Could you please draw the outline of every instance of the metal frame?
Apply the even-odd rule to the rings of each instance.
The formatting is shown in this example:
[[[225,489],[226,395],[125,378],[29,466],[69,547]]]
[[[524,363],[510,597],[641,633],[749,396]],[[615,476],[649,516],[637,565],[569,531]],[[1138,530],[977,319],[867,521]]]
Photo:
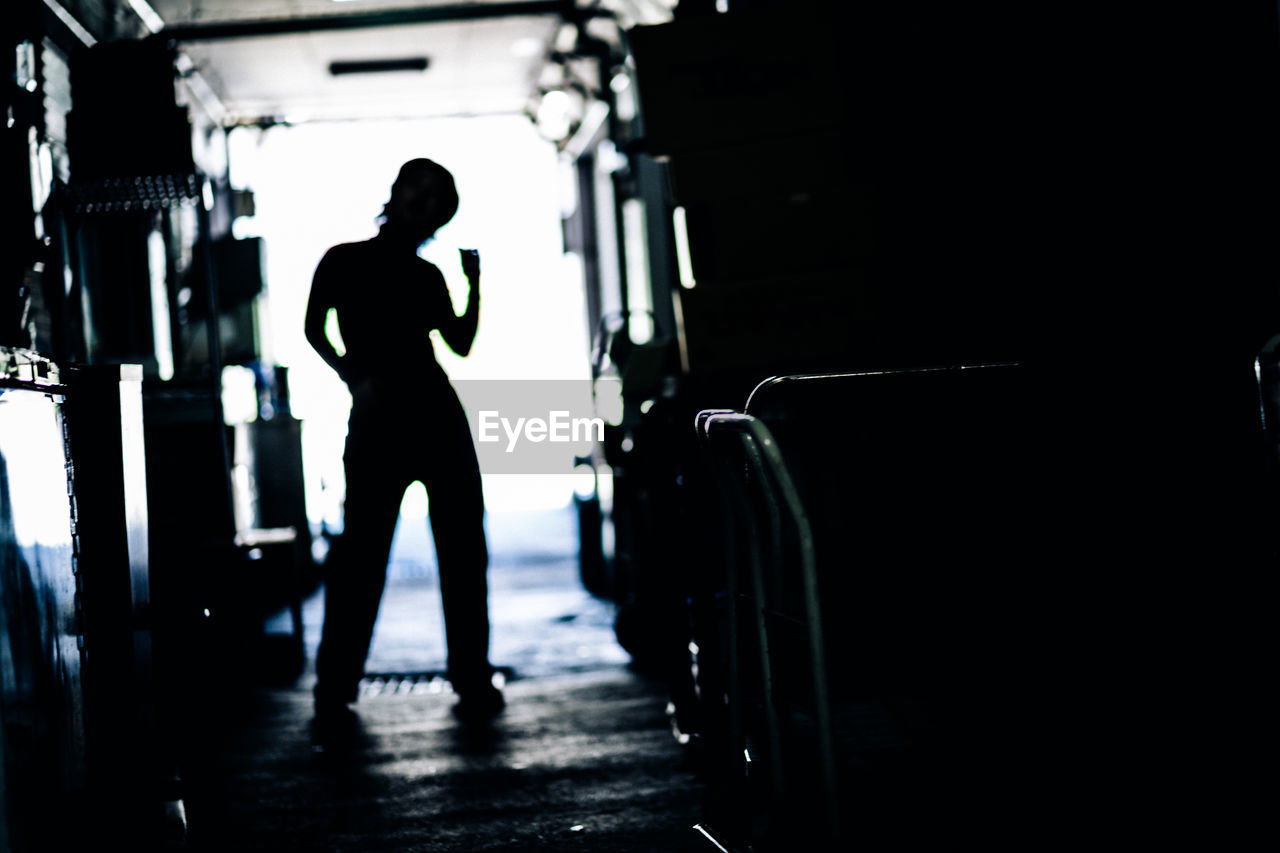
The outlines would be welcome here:
[[[748,558],[754,602],[752,617],[758,640],[774,794],[780,795],[785,787],[778,716],[773,694],[773,662],[770,656],[767,616],[774,614],[766,587],[757,516],[742,487],[744,474],[759,483],[767,508],[771,543],[769,564],[779,577],[782,570],[782,527],[784,515],[796,531],[799,547],[816,726],[826,823],[833,837],[839,835],[839,817],[833,734],[814,544],[809,518],[770,430],[761,420],[747,414],[730,410],[705,410],[695,417],[698,436],[713,455],[724,509],[726,558],[728,562],[730,735],[732,743],[742,743],[740,663],[737,658],[738,614],[734,524],[741,524],[748,540]],[[720,449],[726,440],[734,441],[743,451],[748,464],[745,472],[736,469]]]

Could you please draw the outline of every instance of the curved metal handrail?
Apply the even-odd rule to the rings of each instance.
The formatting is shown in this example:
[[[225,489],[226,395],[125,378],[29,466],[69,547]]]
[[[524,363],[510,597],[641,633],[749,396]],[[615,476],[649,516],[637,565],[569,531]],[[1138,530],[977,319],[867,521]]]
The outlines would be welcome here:
[[[782,509],[795,529],[799,545],[817,730],[819,755],[828,824],[833,834],[837,834],[839,821],[833,736],[822,624],[818,593],[816,556],[811,525],[798,491],[770,430],[763,422],[751,415],[731,410],[706,410],[696,415],[695,422],[700,437],[706,445],[713,446],[718,433],[737,437],[746,455],[749,469],[759,475],[773,526],[775,548],[780,547]],[[777,750],[776,710],[772,707],[770,666],[767,661],[767,631],[764,625],[764,602],[763,576],[758,551],[751,550],[752,581],[758,601],[756,609],[757,629],[761,637],[768,723],[774,733],[772,749]],[[748,535],[755,539],[755,518],[740,490],[728,489],[724,500],[733,502],[748,526]],[[717,455],[722,476],[728,484],[734,475],[723,458]],[[780,758],[775,758],[775,775],[781,772]],[[775,786],[780,785],[780,779],[775,777]]]

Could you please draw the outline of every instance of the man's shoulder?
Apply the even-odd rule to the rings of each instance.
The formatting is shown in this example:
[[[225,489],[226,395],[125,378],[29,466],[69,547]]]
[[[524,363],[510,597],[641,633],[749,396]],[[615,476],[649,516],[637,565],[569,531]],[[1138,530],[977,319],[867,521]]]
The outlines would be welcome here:
[[[364,240],[362,241],[355,241],[338,244],[333,246],[326,251],[325,256],[337,258],[360,254],[367,252],[371,249],[372,240]]]
[[[349,272],[369,267],[376,263],[371,246],[372,241],[367,240],[342,243],[330,247],[324,254],[319,264],[320,268],[329,270],[331,274],[345,275]]]
[[[434,280],[438,279],[442,284],[444,281],[444,276],[436,264],[420,256],[416,256],[415,261],[415,268],[424,272]]]

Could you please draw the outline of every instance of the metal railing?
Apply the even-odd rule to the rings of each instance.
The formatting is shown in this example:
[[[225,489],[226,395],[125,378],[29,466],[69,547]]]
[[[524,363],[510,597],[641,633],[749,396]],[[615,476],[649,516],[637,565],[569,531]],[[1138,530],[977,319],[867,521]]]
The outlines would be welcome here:
[[[766,564],[776,580],[783,573],[784,523],[790,523],[797,539],[803,591],[802,621],[806,630],[823,810],[826,825],[833,838],[839,831],[839,816],[834,743],[813,533],[805,508],[785,462],[767,425],[753,416],[730,410],[705,410],[696,416],[697,433],[713,459],[724,518],[727,579],[729,660],[727,681],[731,744],[746,744],[742,714],[744,700],[739,655],[740,601],[750,601],[750,623],[755,632],[759,661],[771,785],[776,798],[783,797],[787,784],[780,719],[775,696],[775,666],[770,639],[770,617],[782,614],[782,606],[775,607],[769,589],[778,590],[779,584],[766,584]],[[741,596],[738,589],[738,565],[735,546],[739,529],[745,536],[749,591]],[[764,505],[768,535],[767,559],[762,548],[760,512],[747,497],[746,483],[758,486]],[[746,463],[745,469],[731,461],[730,448],[739,449]]]

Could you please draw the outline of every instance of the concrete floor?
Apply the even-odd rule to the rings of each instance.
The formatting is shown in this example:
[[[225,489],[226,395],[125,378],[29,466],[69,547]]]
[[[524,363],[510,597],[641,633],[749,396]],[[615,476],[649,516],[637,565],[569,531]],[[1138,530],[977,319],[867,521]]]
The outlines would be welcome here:
[[[517,513],[490,513],[486,523],[491,553],[490,584],[491,659],[496,666],[514,669],[517,679],[563,674],[628,663],[629,657],[618,645],[613,630],[613,605],[591,597],[581,585],[577,556],[577,520],[572,508],[560,511]],[[433,550],[425,520],[403,519],[397,530],[390,562],[389,579],[365,671],[372,673],[438,671],[444,668],[445,655],[443,622]],[[303,612],[310,659],[314,658],[324,608],[317,596]]]
[[[257,689],[226,735],[218,756],[220,787],[215,806],[191,815],[191,840],[196,848],[286,851],[519,851],[536,850],[671,851],[708,849],[691,827],[699,820],[701,787],[668,726],[664,687],[631,673],[612,633],[612,607],[585,594],[577,578],[575,517],[567,512],[490,516],[492,661],[512,676],[504,687],[509,706],[491,725],[463,725],[451,713],[453,698],[437,674],[444,662],[440,603],[424,521],[401,525],[392,559],[392,570],[357,708],[360,725],[347,745],[319,745],[311,734],[310,669],[292,686]],[[308,601],[303,614],[309,661],[313,659],[323,609],[319,595]]]

